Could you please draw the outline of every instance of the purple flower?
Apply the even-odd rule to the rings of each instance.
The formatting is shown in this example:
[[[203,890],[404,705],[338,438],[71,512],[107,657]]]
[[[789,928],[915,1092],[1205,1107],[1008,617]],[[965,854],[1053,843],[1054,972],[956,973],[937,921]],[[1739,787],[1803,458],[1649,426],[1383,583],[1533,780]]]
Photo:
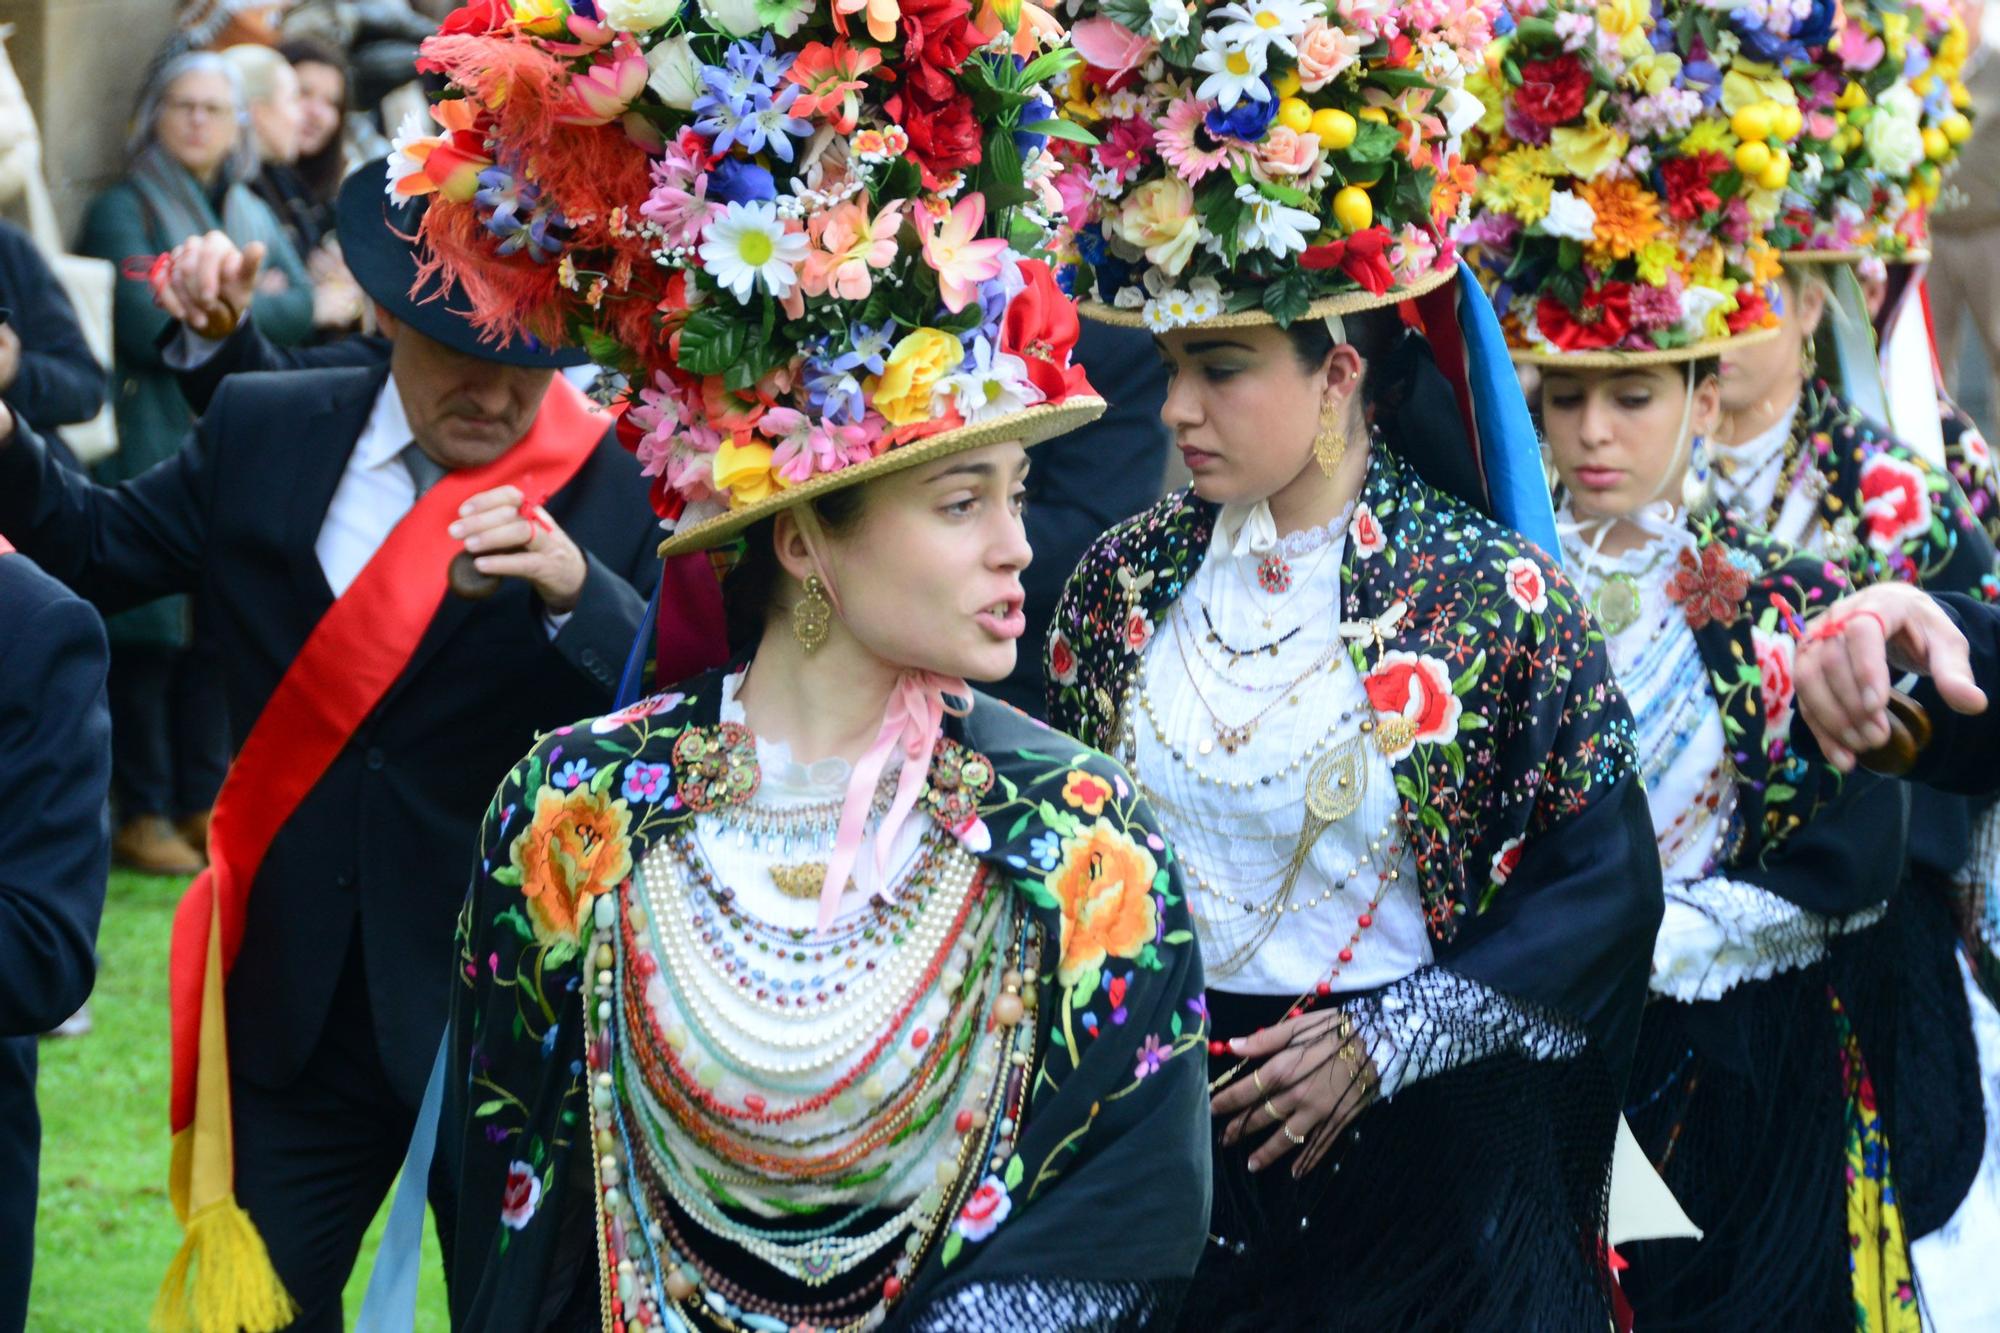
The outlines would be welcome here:
[[[709,198],[722,203],[744,203],[776,199],[775,182],[769,170],[752,162],[731,157],[717,162],[709,173]]]
[[[1134,1075],[1135,1079],[1143,1079],[1159,1071],[1164,1059],[1158,1034],[1149,1034],[1138,1052]]]
[[[1203,1025],[1207,1025],[1210,1021],[1209,1010],[1205,991],[1186,1001],[1187,1008],[1196,1015]]]
[[[670,769],[665,763],[647,763],[636,760],[628,763],[624,776],[622,794],[627,801],[636,803],[655,801],[669,789]]]

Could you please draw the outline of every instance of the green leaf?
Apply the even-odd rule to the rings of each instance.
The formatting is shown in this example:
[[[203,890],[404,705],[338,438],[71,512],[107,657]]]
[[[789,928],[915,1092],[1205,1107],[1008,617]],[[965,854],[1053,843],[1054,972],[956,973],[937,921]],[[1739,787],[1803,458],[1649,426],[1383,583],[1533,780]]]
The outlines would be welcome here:
[[[1263,294],[1263,307],[1281,327],[1288,327],[1295,321],[1305,315],[1312,302],[1311,279],[1303,269],[1293,269],[1265,286]]]
[[[1045,135],[1051,138],[1062,139],[1085,145],[1095,145],[1101,142],[1100,138],[1086,128],[1065,120],[1045,119],[1019,126],[1021,132]]]
[[[506,1099],[496,1098],[482,1102],[471,1112],[476,1119],[495,1115],[504,1109],[507,1104]]]
[[[1371,120],[1361,120],[1358,125],[1355,141],[1343,153],[1348,162],[1360,164],[1387,163],[1394,154],[1400,137],[1392,127]]]
[[[1026,877],[1018,877],[1015,881],[1017,890],[1037,906],[1049,909],[1054,909],[1060,906],[1059,901],[1048,888],[1045,881]]]
[[[948,1267],[956,1260],[963,1246],[963,1236],[954,1226],[940,1249],[940,1266]]]
[[[518,867],[510,865],[494,871],[491,876],[494,882],[510,887],[520,887],[522,880],[522,874]]]
[[[682,330],[680,344],[680,368],[691,375],[722,375],[742,359],[748,331],[740,307],[726,309],[724,302],[718,300],[690,312]]]
[[[1454,694],[1464,695],[1477,682],[1485,668],[1486,654],[1481,650],[1460,676],[1454,682]]]
[[[601,795],[617,781],[618,773],[617,766],[610,764],[606,764],[600,768],[598,772],[593,778],[590,785],[590,789],[593,794]]]
[[[1758,666],[1748,663],[1739,663],[1737,670],[1737,680],[1739,684],[1749,686],[1760,686],[1762,682],[1762,673]]]
[[[1024,1173],[1024,1165],[1019,1155],[1015,1154],[1009,1158],[1008,1163],[1003,1172],[1002,1180],[1007,1189],[1011,1192],[1020,1186]]]
[[[1181,944],[1193,940],[1192,932],[1187,930],[1177,930],[1167,933],[1163,938],[1163,942],[1169,944]]]

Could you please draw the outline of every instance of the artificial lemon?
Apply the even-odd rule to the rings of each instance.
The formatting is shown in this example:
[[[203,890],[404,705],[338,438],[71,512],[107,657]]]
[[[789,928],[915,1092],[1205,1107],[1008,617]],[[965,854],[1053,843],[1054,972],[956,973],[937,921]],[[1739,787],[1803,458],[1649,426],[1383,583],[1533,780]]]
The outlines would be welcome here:
[[[1971,136],[1973,127],[1969,118],[1962,113],[1954,112],[1942,120],[1939,127],[1952,145],[1963,144]]]
[[[1775,191],[1783,188],[1788,181],[1790,169],[1789,158],[1783,155],[1777,155],[1772,157],[1769,163],[1757,176],[1757,183],[1765,189]]]
[[[1951,141],[1942,130],[1935,127],[1927,127],[1921,132],[1926,155],[1931,161],[1938,161],[1949,155],[1951,148]]]
[[[1339,108],[1322,108],[1312,112],[1310,120],[1310,131],[1318,137],[1322,147],[1329,151],[1341,151],[1350,146],[1356,138],[1358,127],[1356,117]]]
[[[1736,111],[1731,120],[1731,127],[1740,139],[1747,141],[1760,141],[1768,139],[1774,131],[1775,119],[1775,107],[1768,102],[1747,104]]]
[[[1371,106],[1363,108],[1358,114],[1360,119],[1386,125],[1390,122],[1389,112],[1385,108]]]
[[[1740,144],[1735,152],[1734,161],[1738,170],[1746,177],[1758,177],[1768,168],[1774,157],[1766,143],[1753,141]]]
[[[1279,102],[1276,119],[1278,123],[1298,134],[1303,134],[1309,131],[1314,121],[1314,110],[1304,101],[1296,97],[1286,96]]]
[[[1350,185],[1341,189],[1334,198],[1333,207],[1334,218],[1344,232],[1351,234],[1366,229],[1373,222],[1373,208],[1367,192],[1359,186]]]
[[[1780,139],[1789,142],[1796,139],[1804,128],[1804,118],[1797,105],[1777,104],[1774,117],[1774,131]]]
[[[1295,69],[1286,71],[1275,78],[1272,82],[1273,87],[1280,97],[1289,98],[1296,94],[1301,89],[1301,78]]]

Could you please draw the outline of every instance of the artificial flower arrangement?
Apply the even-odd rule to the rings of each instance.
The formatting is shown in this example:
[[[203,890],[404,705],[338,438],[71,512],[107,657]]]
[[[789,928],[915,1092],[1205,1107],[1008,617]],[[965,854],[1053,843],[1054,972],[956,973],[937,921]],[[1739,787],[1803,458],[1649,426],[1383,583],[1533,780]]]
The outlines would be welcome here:
[[[1948,0],[1813,0],[1831,12],[1823,41],[1787,64],[1803,116],[1803,132],[1792,144],[1793,186],[1770,240],[1782,249],[1901,259],[1924,247],[1929,209],[1939,198],[1943,174],[1971,133],[1970,96],[1961,78],[1969,47],[1967,32]]]
[[[919,438],[1089,391],[1072,357],[1077,317],[1040,254],[1063,216],[1049,136],[1090,137],[1056,118],[1049,91],[1074,61],[1059,23],[1024,0],[887,0],[471,0],[422,45],[421,67],[449,80],[430,124],[405,122],[389,166],[391,195],[432,195],[420,227],[431,251],[419,282],[455,280],[488,335],[576,343],[629,378],[631,403],[620,430],[652,478],[655,509],[671,520],[689,503],[739,508]]]
[[[1057,184],[1070,206],[1075,248],[1064,276],[1090,312],[1162,329],[1257,310],[1284,326],[1330,298],[1384,294],[1447,273],[1454,263],[1447,227],[1472,183],[1458,144],[1482,110],[1463,85],[1501,14],[1500,0],[1087,0],[1072,39],[1087,65],[1074,72],[1062,114],[1092,131],[1099,142],[1058,146],[1072,168]]]
[[[1477,167],[1476,216],[1455,234],[1493,293],[1512,345],[1543,354],[1654,353],[1698,347],[1777,324],[1766,293],[1781,264],[1762,234],[1777,215],[1790,168],[1781,147],[1785,132],[1799,133],[1791,86],[1774,66],[1745,57],[1745,29],[1777,43],[1792,42],[1799,15],[1683,3],[1658,8],[1644,0],[1513,0],[1507,30],[1489,51],[1483,75],[1473,81],[1487,112],[1466,146]],[[1744,107],[1756,107],[1763,139],[1744,139],[1733,122]]]

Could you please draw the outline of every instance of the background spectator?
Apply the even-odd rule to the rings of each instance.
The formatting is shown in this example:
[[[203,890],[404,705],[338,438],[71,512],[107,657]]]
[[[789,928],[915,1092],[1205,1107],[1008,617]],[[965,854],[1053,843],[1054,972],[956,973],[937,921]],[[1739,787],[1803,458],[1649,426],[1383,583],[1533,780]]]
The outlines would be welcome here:
[[[253,159],[239,79],[221,55],[193,52],[168,61],[147,87],[137,116],[129,175],[92,201],[78,250],[113,261],[145,264],[186,238],[219,228],[244,245],[258,243],[267,255],[266,277],[253,306],[266,335],[285,344],[302,341],[312,330],[313,295],[303,266],[270,210],[245,184]],[[188,652],[195,638],[185,599],[173,597],[116,617],[108,625],[112,641],[111,702],[114,731],[114,792],[120,817],[113,852],[124,864],[153,873],[185,874],[200,869],[208,809],[226,766],[226,720],[212,670],[205,672]],[[180,448],[193,418],[157,345],[169,322],[141,280],[119,283],[114,312],[114,395],[121,451],[98,467],[98,477],[109,484],[136,476]]]
[[[11,310],[11,322],[0,326],[0,400],[49,440],[58,440],[57,427],[91,421],[104,405],[106,372],[92,354],[65,291],[26,231],[0,220],[0,306]]]

